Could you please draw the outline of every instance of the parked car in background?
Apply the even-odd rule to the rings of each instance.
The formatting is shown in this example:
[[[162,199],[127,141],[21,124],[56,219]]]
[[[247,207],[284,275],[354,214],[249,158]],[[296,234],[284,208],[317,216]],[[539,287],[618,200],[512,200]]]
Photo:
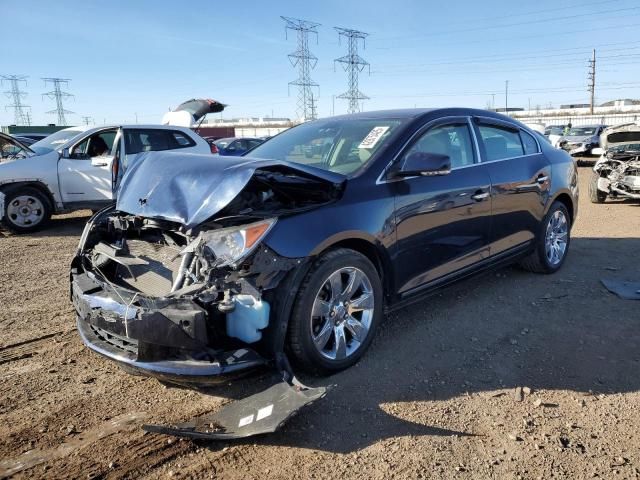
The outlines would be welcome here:
[[[353,365],[367,350],[385,313],[418,300],[457,280],[489,268],[516,262],[536,273],[554,273],[563,266],[570,244],[570,233],[578,208],[577,168],[568,154],[541,141],[533,131],[509,117],[483,110],[452,108],[368,112],[313,121],[291,128],[252,150],[249,156],[238,159],[195,155],[187,161],[179,161],[180,153],[154,153],[124,171],[114,206],[102,210],[87,223],[71,268],[71,289],[81,337],[88,347],[132,371],[178,383],[217,381],[278,359],[287,351],[299,366],[313,372],[330,373]],[[308,145],[330,145],[307,157]]]
[[[558,142],[564,134],[565,129],[565,125],[550,125],[545,128],[544,134],[548,139],[552,146],[558,147]]]
[[[0,163],[21,158],[26,158],[35,154],[28,146],[18,138],[0,132]]]
[[[47,133],[12,133],[11,136],[20,140],[23,144],[28,146],[40,141],[41,140],[48,137],[50,135]]]
[[[567,134],[562,136],[558,141],[558,146],[573,156],[586,156],[591,155],[592,149],[600,147],[600,135],[607,126],[600,124],[596,125],[578,126],[570,128]]]
[[[237,138],[225,138],[217,140],[214,143],[218,150],[219,155],[228,156],[241,156],[250,150],[264,142],[265,140],[258,138]]]
[[[139,154],[151,151],[178,150],[191,153],[211,153],[207,142],[188,128],[151,125],[133,125],[129,126],[108,126],[89,128],[74,128],[59,131],[29,147],[24,154],[14,155],[0,162],[0,192],[3,198],[0,220],[3,226],[15,232],[30,232],[46,224],[51,214],[80,209],[99,209],[113,201],[112,188],[112,175],[119,173],[112,169],[126,166],[135,161]]]
[[[640,200],[640,123],[630,123],[610,127],[604,130],[600,139],[601,148],[604,152],[594,167],[589,187],[589,195],[592,203],[602,203],[608,198],[626,198]]]

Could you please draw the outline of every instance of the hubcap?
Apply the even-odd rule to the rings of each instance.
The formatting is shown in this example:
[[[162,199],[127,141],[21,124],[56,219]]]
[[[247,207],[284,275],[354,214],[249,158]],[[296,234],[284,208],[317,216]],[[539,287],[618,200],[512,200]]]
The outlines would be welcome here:
[[[568,222],[566,216],[561,210],[557,210],[550,218],[546,228],[545,245],[545,252],[548,260],[551,265],[557,265],[561,262],[565,255],[568,241]]]
[[[14,224],[21,227],[28,227],[37,225],[43,219],[44,213],[44,207],[42,203],[39,199],[29,195],[21,195],[14,198],[7,206],[7,218]]]
[[[332,273],[322,285],[314,301],[311,314],[311,325],[312,339],[316,348],[321,355],[331,360],[342,360],[354,354],[365,340],[370,329],[374,311],[374,300],[373,291],[370,280],[360,269],[353,267],[344,267]]]

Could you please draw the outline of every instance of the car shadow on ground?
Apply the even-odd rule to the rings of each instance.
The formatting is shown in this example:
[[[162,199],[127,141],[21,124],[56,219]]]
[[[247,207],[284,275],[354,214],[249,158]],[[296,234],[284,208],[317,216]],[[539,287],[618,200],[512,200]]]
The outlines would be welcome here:
[[[470,428],[457,430],[437,427],[433,410],[439,401],[476,394],[490,396],[500,389],[512,400],[514,388],[526,386],[534,390],[562,390],[610,394],[640,390],[640,336],[638,302],[618,299],[600,284],[600,278],[640,279],[640,239],[575,238],[564,268],[554,275],[536,275],[512,267],[468,279],[439,294],[389,315],[367,355],[356,366],[328,378],[301,377],[309,385],[336,385],[325,398],[304,409],[275,434],[249,439],[251,443],[308,448],[340,453],[352,452],[391,437],[435,435],[472,435]],[[214,449],[220,448],[221,443],[200,441],[201,445]],[[235,398],[242,389],[215,393]],[[411,412],[411,418],[399,418],[394,411]],[[396,403],[414,404],[396,409]],[[447,413],[449,420],[455,417],[455,410]]]

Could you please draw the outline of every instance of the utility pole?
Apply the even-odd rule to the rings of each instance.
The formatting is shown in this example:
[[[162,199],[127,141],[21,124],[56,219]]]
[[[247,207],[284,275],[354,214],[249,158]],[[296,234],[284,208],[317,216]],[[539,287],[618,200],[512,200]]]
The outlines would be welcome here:
[[[92,120],[92,117],[88,116],[82,116],[83,123],[88,126]]]
[[[53,90],[42,94],[43,97],[47,97],[56,101],[56,109],[46,112],[50,114],[54,113],[57,114],[58,121],[58,125],[63,126],[67,125],[66,121],[65,114],[72,114],[75,112],[65,110],[63,104],[63,100],[67,98],[73,97],[73,95],[61,90],[61,85],[67,86],[70,79],[56,78],[42,78],[46,84],[49,83],[53,84]]]
[[[495,93],[493,93],[491,94],[492,98],[492,109],[496,110],[495,109]]]
[[[359,90],[358,82],[359,74],[367,66],[370,74],[370,64],[358,54],[358,41],[362,39],[363,48],[365,44],[365,38],[370,34],[360,31],[346,28],[334,27],[339,35],[339,42],[342,37],[347,38],[348,48],[348,54],[334,60],[334,70],[336,61],[342,64],[344,70],[348,72],[348,91],[336,97],[349,100],[348,113],[355,113],[360,111],[360,100],[365,100],[370,98]]]
[[[0,78],[2,84],[9,81],[10,90],[4,92],[7,97],[12,99],[12,104],[5,107],[6,109],[13,108],[14,110],[14,121],[16,125],[30,125],[30,117],[28,111],[30,107],[22,104],[22,98],[26,97],[26,92],[20,90],[20,81],[26,83],[27,76],[17,75],[2,75]]]
[[[589,61],[590,66],[588,75],[590,96],[590,114],[593,115],[594,113],[595,90],[596,68],[596,51],[594,48],[593,51],[592,60]]]
[[[311,119],[315,119],[311,110],[312,88],[320,86],[311,79],[310,72],[317,64],[318,58],[309,51],[308,42],[309,33],[313,33],[318,36],[317,28],[321,24],[304,20],[281,16],[285,23],[285,35],[289,29],[295,31],[297,35],[297,49],[292,53],[288,55],[291,65],[298,68],[298,79],[289,82],[289,86],[298,86],[297,112],[298,117],[304,120]]]
[[[507,79],[505,82],[505,114],[508,115],[508,86],[509,82]]]

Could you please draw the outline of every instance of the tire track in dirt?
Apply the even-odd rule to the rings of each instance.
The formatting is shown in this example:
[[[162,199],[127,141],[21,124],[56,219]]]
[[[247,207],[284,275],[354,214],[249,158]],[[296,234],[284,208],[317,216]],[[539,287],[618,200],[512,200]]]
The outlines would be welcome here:
[[[29,358],[39,353],[45,348],[47,341],[55,337],[71,333],[71,331],[59,331],[24,341],[2,347],[0,347],[0,364],[8,363],[14,361],[26,358]]]

